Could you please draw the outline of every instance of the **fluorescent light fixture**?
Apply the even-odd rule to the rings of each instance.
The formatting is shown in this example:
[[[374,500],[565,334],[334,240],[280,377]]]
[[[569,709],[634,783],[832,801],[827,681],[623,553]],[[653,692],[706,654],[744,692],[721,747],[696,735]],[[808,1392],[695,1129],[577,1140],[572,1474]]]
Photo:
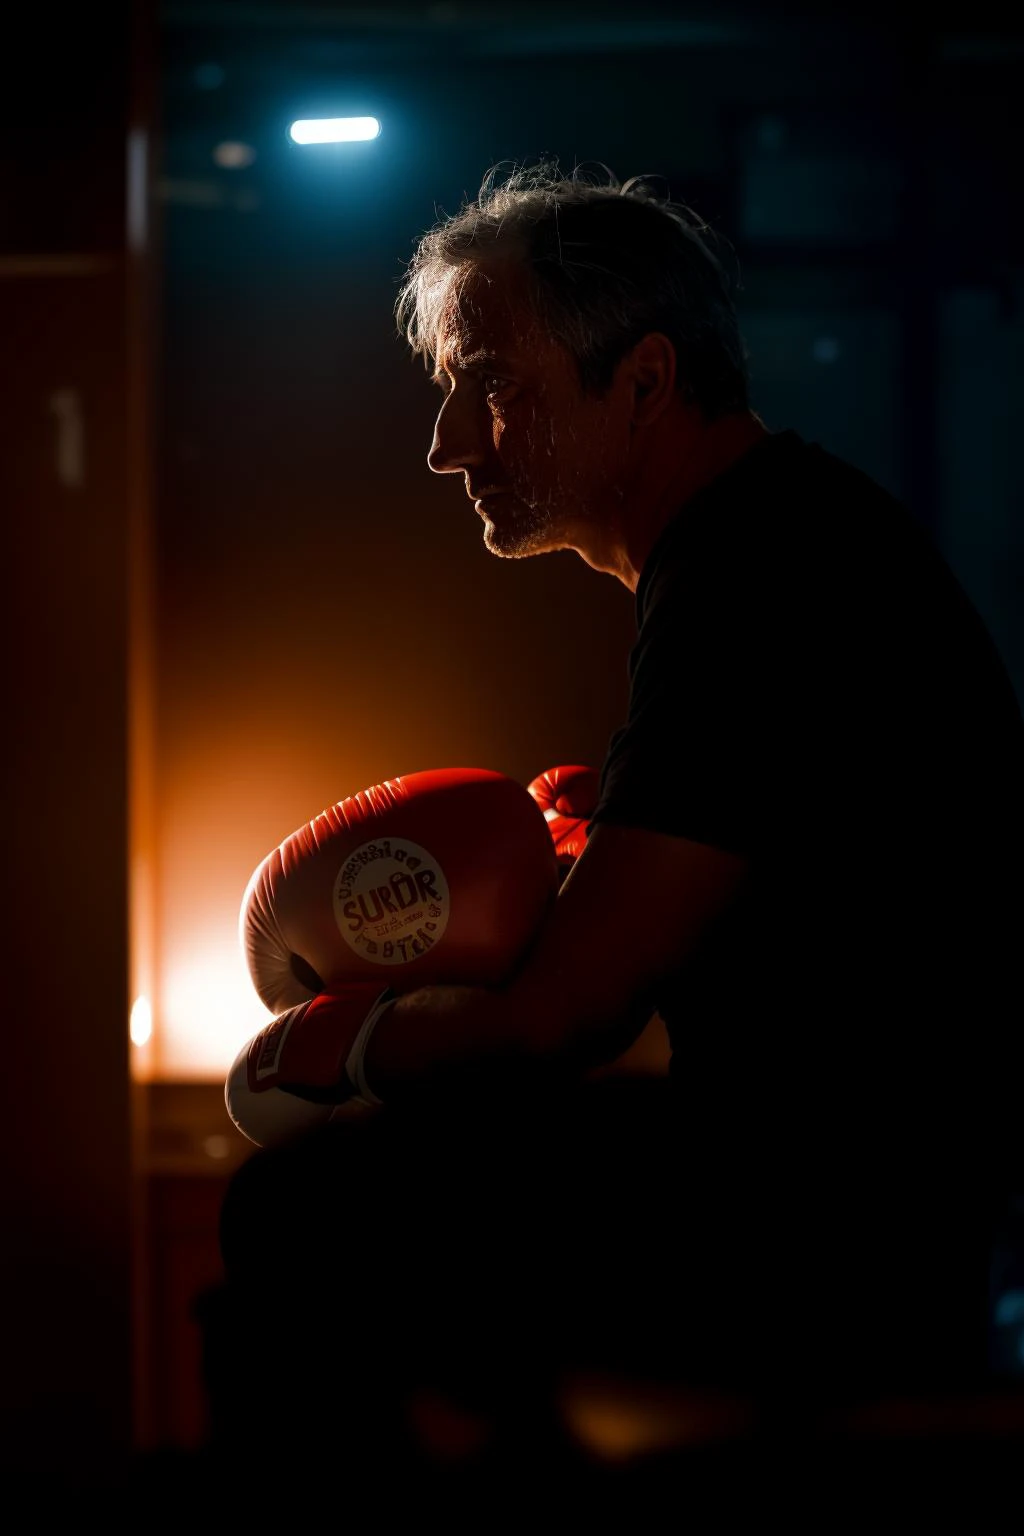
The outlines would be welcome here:
[[[289,131],[291,139],[298,144],[319,144],[370,140],[376,138],[381,130],[379,121],[373,117],[345,117],[319,119],[299,120],[292,123]]]

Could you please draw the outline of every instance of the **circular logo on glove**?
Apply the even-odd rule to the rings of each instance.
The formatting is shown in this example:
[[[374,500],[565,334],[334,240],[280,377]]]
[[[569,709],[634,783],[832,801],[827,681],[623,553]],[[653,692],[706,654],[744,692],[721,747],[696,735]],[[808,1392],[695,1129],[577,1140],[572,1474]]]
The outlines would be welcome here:
[[[362,844],[348,856],[335,881],[333,895],[334,916],[341,935],[356,954],[382,965],[402,965],[421,957],[443,936],[450,914],[450,890],[438,863],[423,847],[405,840],[383,838]]]

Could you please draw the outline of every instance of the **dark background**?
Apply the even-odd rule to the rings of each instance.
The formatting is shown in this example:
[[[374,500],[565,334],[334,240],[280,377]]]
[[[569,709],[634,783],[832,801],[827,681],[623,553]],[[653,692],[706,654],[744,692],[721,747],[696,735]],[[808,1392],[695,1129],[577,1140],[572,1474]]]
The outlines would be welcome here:
[[[1024,480],[1013,448],[1020,384],[1022,226],[1018,185],[1020,42],[966,7],[915,27],[876,8],[571,4],[545,5],[166,5],[160,13],[159,156],[162,292],[156,475],[159,888],[168,971],[193,947],[196,920],[232,944],[238,893],[263,852],[321,808],[382,778],[427,767],[478,764],[527,780],[555,762],[599,762],[623,710],[634,607],[626,589],[567,554],[513,564],[489,557],[460,482],[432,477],[425,465],[436,398],[391,320],[400,277],[419,234],[477,190],[488,166],[555,156],[564,169],[599,161],[621,178],[650,173],[732,243],[742,279],[738,299],[750,356],[754,406],[772,429],[793,428],[863,468],[908,502],[939,541],[990,625],[1019,689],[1024,687]],[[197,1020],[199,1003],[171,998],[165,982],[163,1069],[217,1077],[254,1021],[240,1016],[231,1036]],[[377,141],[298,148],[286,133],[295,117],[371,114],[383,123]],[[214,158],[222,142],[247,144],[252,164],[223,169]]]
[[[248,771],[268,778],[281,741],[322,764],[323,786],[358,787],[385,773],[472,758],[524,777],[555,761],[599,758],[624,696],[623,647],[632,623],[629,595],[567,555],[512,567],[487,557],[461,488],[424,470],[435,401],[390,323],[399,277],[419,233],[476,189],[490,164],[557,156],[564,168],[599,160],[621,177],[653,172],[733,243],[741,268],[740,314],[750,353],[755,407],[772,428],[793,427],[877,476],[932,527],[993,628],[1019,688],[1023,683],[1021,477],[1012,448],[1020,385],[1019,41],[987,30],[975,9],[915,30],[867,10],[747,6],[561,5],[166,6],[162,13],[163,386],[158,511],[168,742],[192,711],[248,715],[256,700],[269,738],[253,748]],[[285,136],[293,117],[372,111],[384,129],[371,144],[297,148]],[[247,169],[220,170],[212,153],[221,140],[244,140],[257,156]]]
[[[70,1485],[116,1482],[126,1445],[197,1432],[196,1383],[185,1309],[209,1271],[222,1171],[231,1151],[217,1080],[249,1023],[222,1001],[215,966],[239,968],[234,927],[244,881],[267,849],[329,802],[402,771],[474,763],[527,779],[557,761],[598,761],[624,706],[632,598],[569,554],[510,565],[488,556],[462,488],[426,471],[434,394],[394,333],[390,310],[416,237],[501,161],[603,162],[621,177],[654,173],[735,245],[756,410],[856,463],[905,499],[938,541],[987,620],[1020,692],[1024,691],[1023,516],[1019,431],[1024,250],[1019,168],[1024,31],[986,3],[933,8],[912,21],[886,6],[512,4],[116,4],[42,4],[7,19],[0,70],[0,505],[6,556],[4,617],[7,1171],[4,1181],[9,1333],[2,1444],[13,1468]],[[374,143],[300,150],[286,136],[294,117],[372,112],[384,127]],[[1019,1374],[1024,1275],[1003,1267],[993,1307],[1005,1369]],[[127,1016],[139,990],[152,991],[157,1032],[130,1072]],[[227,170],[213,156],[225,140],[252,146],[252,164]],[[212,969],[175,995],[176,979],[209,947]],[[174,1097],[175,1082],[193,1079],[210,1094]]]

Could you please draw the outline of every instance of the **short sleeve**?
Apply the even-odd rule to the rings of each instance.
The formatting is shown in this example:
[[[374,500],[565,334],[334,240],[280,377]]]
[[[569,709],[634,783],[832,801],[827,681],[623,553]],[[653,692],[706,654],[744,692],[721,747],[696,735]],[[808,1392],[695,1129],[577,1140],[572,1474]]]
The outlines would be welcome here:
[[[684,837],[748,857],[755,852],[761,837],[772,747],[768,726],[772,698],[771,653],[777,643],[763,621],[764,606],[738,571],[727,580],[710,578],[704,582],[669,575],[656,582],[646,596],[644,617],[629,662],[630,690],[626,722],[612,738],[602,771],[599,801],[591,822],[631,825]]]

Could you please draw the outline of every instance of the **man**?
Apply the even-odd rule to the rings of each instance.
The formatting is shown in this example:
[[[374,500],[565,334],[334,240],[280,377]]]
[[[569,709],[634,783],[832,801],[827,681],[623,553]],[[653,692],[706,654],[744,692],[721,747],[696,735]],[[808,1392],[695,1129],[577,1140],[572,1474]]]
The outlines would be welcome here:
[[[433,359],[443,397],[428,461],[434,472],[462,476],[492,552],[511,559],[567,547],[638,594],[629,715],[608,753],[590,839],[517,980],[502,993],[427,990],[398,1000],[368,1038],[365,1079],[385,1102],[467,1066],[518,1059],[532,1065],[605,1060],[629,1043],[657,1005],[669,1025],[679,1088],[735,1144],[761,1138],[765,1116],[784,1142],[795,1096],[834,1150],[862,1159],[901,1136],[907,1155],[973,1157],[986,1094],[997,1088],[997,1026],[1015,1023],[1015,996],[1001,990],[1017,946],[1024,730],[1012,686],[980,619],[913,517],[866,477],[788,431],[773,434],[749,408],[743,349],[723,270],[697,220],[630,189],[560,181],[543,171],[511,177],[422,241],[398,305],[413,348]],[[801,1124],[794,1153],[803,1162],[808,1130]]]
[[[396,313],[413,350],[431,361],[443,395],[428,461],[433,472],[462,477],[493,554],[512,559],[568,548],[636,593],[638,634],[630,659],[629,715],[609,746],[587,844],[514,977],[504,988],[425,986],[373,1010],[337,1006],[335,1097],[420,1107],[570,1081],[622,1053],[657,1009],[671,1036],[670,1153],[661,1145],[665,1220],[703,1261],[714,1250],[720,1296],[757,1298],[775,1366],[798,1355],[820,1372],[892,1369],[916,1380],[971,1373],[983,1352],[985,1243],[995,1203],[1017,1177],[1016,1052],[1024,727],[1010,681],[977,613],[912,515],[866,476],[790,431],[773,432],[750,408],[744,350],[725,268],[701,222],[633,184],[592,185],[544,167],[486,184],[479,198],[424,237],[411,264]]]

